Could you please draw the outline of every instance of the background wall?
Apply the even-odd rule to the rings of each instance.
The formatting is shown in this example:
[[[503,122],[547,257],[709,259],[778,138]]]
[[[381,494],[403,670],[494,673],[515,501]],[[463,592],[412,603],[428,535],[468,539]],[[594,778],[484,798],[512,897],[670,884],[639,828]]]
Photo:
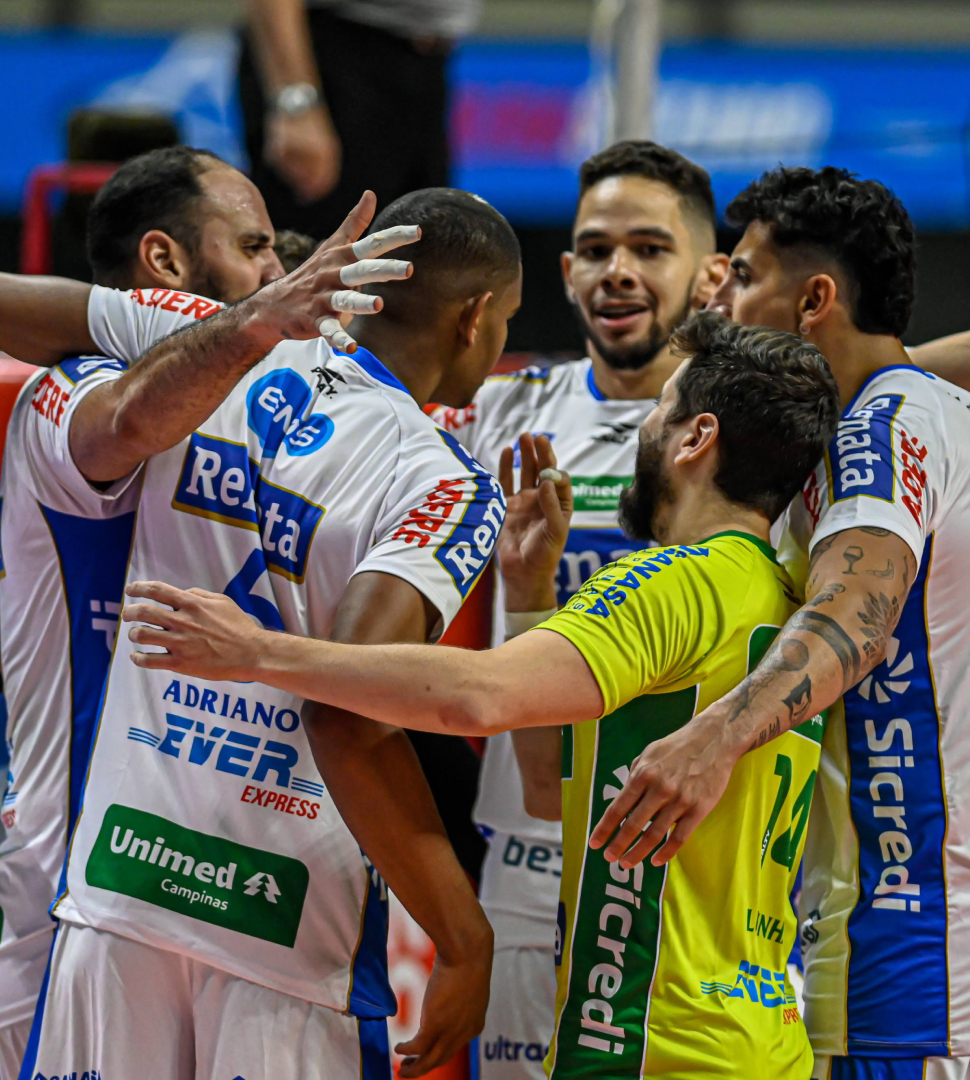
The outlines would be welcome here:
[[[914,342],[970,326],[970,11],[966,0],[852,0],[666,0],[653,134],[710,168],[720,209],[751,178],[776,164],[840,164],[895,188],[913,215],[920,237],[919,301],[910,336]],[[157,111],[174,116],[186,142],[207,146],[244,166],[235,98],[236,29],[243,5],[230,0],[1,0],[0,19],[0,269],[17,268],[24,183],[33,166],[65,157],[67,117],[79,106]],[[591,0],[486,0],[481,32],[457,51],[452,60],[454,183],[482,194],[509,216],[521,235],[526,263],[525,304],[514,324],[509,348],[556,352],[579,347],[559,281],[558,254],[568,244],[577,164],[600,144],[603,87],[587,43]],[[83,251],[60,250],[60,271],[83,273]]]

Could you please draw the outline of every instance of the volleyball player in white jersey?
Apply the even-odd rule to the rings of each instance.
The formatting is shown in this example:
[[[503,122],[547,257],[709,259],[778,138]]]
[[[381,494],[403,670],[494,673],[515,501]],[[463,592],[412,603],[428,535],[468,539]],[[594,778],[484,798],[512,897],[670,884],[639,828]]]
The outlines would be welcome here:
[[[24,387],[8,427],[0,492],[4,564],[0,587],[0,636],[12,748],[11,785],[5,799],[6,835],[0,843],[0,1079],[17,1076],[50,949],[53,926],[49,914],[78,806],[91,735],[117,626],[138,487],[133,475],[106,487],[93,487],[77,473],[65,437],[79,401],[99,384],[118,378],[126,365],[118,360],[70,359],[51,371],[39,371]],[[208,153],[179,145],[138,156],[122,166],[99,192],[88,219],[88,246],[95,278],[101,284],[172,291],[204,288],[215,301],[234,302],[283,274],[272,247],[272,229],[260,194],[245,176]],[[13,350],[14,321],[3,319],[3,344]],[[217,310],[219,303],[197,303],[199,315]]]
[[[737,756],[844,696],[827,724],[816,798],[808,826],[803,896],[806,1020],[819,1080],[961,1080],[970,1074],[970,800],[970,625],[966,617],[965,584],[970,574],[970,394],[911,365],[898,337],[906,328],[913,301],[914,231],[904,208],[884,187],[837,170],[779,169],[747,188],[727,210],[746,229],[713,305],[741,321],[797,330],[827,355],[843,396],[843,421],[824,460],[789,509],[785,542],[791,565],[807,577],[807,603],[790,621],[763,662],[742,686],[636,760],[623,792],[591,836],[595,847],[609,840],[608,857],[631,865],[669,835],[655,862],[673,855],[719,796]],[[792,791],[778,823],[805,828]]]
[[[715,255],[715,205],[706,171],[676,153],[649,141],[621,142],[589,159],[582,167],[572,251],[563,254],[564,285],[577,313],[590,355],[585,360],[489,378],[468,410],[441,409],[437,417],[491,471],[497,473],[500,452],[524,431],[548,435],[561,466],[572,474],[574,506],[571,529],[557,584],[561,604],[603,565],[642,545],[625,537],[617,524],[619,494],[631,481],[638,427],[678,362],[666,347],[671,330],[691,311],[706,304],[723,269],[724,257]],[[510,734],[490,738],[481,773],[475,816],[489,843],[479,895],[497,937],[490,1004],[479,1046],[479,1065],[484,1080],[543,1076],[542,1062],[552,1033],[555,986],[554,950],[562,852],[559,820],[540,820],[547,812],[541,792],[531,793],[526,805]],[[497,644],[502,641],[502,596],[497,596]],[[559,773],[549,777],[549,789],[558,794]]]
[[[439,941],[439,961],[407,1073],[430,1068],[475,1032],[486,992],[491,935],[447,843],[410,750],[377,728],[349,743],[329,716],[316,715],[311,727],[327,786],[314,765],[295,702],[261,699],[239,687],[126,687],[110,677],[88,786],[58,914],[65,917],[25,1068],[49,1075],[66,1067],[65,1052],[85,1067],[124,1073],[135,1063],[159,1076],[260,1075],[380,1075],[388,1069],[384,1016],[393,1009],[383,958],[383,885],[363,860],[334,803],[414,915]],[[420,271],[427,279],[368,341],[385,354],[400,379],[367,351],[333,357],[319,342],[283,346],[253,372],[188,444],[152,458],[145,469],[131,564],[161,562],[218,580],[265,623],[366,641],[402,636],[423,639],[451,617],[485,561],[503,514],[490,477],[441,435],[414,402],[431,392],[458,405],[468,401],[505,342],[505,322],[518,303],[520,268],[514,234],[495,211],[463,192],[420,192],[382,220],[399,225],[412,210],[427,228]],[[230,353],[256,356],[281,337],[312,335],[314,323],[264,292],[152,350],[215,364]],[[180,850],[159,851],[160,880],[135,890],[127,857],[116,879],[97,881],[100,848],[94,838],[112,813],[151,815],[160,809]],[[124,354],[138,351],[127,331],[133,323],[169,320],[145,293],[129,296],[94,290],[91,328],[95,341]],[[268,865],[236,877],[247,850]],[[156,984],[157,1001],[132,995],[132,984]]]

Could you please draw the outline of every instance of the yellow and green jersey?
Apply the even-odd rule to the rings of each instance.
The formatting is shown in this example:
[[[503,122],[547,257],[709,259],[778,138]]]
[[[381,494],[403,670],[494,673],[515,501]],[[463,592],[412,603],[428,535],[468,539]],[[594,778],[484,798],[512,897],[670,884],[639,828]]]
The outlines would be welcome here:
[[[811,1075],[812,1055],[785,967],[798,926],[789,900],[799,863],[819,758],[823,721],[817,717],[739,760],[722,800],[668,866],[623,869],[588,847],[589,833],[627,778],[631,763],[647,744],[672,732],[739,683],[756,664],[799,603],[770,546],[746,533],[723,532],[698,545],[635,552],[600,570],[544,628],[562,634],[580,650],[604,694],[603,716],[563,730],[563,866],[557,941],[558,984],[556,1033],[546,1064],[553,1079],[659,1077],[693,1080],[699,1076],[803,1080]]]

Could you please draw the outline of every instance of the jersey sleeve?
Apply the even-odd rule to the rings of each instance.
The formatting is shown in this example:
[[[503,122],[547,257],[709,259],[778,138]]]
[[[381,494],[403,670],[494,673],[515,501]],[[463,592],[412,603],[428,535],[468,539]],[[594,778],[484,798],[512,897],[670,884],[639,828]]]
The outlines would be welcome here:
[[[841,420],[821,467],[809,478],[802,499],[814,526],[809,545],[809,551],[825,537],[851,528],[872,527],[886,529],[900,537],[911,548],[918,565],[943,499],[946,463],[946,433],[938,398],[929,378],[915,373],[900,381],[901,391],[867,393],[858,408]]]
[[[118,357],[131,362],[137,359],[160,339],[221,309],[221,303],[187,293],[158,288],[122,291],[94,285],[88,303],[88,317],[89,331],[99,350],[110,356]]]
[[[655,549],[636,553],[595,573],[567,605],[538,628],[554,631],[567,638],[584,655],[604,698],[604,717],[639,695],[677,682],[699,664],[719,640],[725,625],[723,606],[711,581],[712,562],[719,557],[704,546]]]
[[[436,607],[442,619],[434,637],[439,636],[457,613],[491,557],[505,517],[506,500],[497,481],[464,449],[454,436],[440,428],[422,425],[422,431],[403,435],[396,472],[378,522],[373,546],[354,572],[381,571],[407,580]]]
[[[64,361],[24,388],[25,399],[18,403],[8,444],[9,450],[23,463],[26,479],[39,502],[53,510],[88,517],[108,517],[130,510],[126,496],[141,468],[106,486],[94,487],[77,468],[70,451],[69,435],[74,413],[82,400],[92,391],[121,377],[127,369],[127,363],[111,359],[86,357]]]

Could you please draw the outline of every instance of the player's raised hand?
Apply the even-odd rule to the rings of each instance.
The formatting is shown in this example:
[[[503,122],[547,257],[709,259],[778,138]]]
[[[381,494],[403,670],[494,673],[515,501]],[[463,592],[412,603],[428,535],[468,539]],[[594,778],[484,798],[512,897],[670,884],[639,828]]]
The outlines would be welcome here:
[[[505,588],[506,611],[543,611],[555,606],[555,577],[568,535],[573,508],[571,480],[567,473],[559,469],[548,436],[523,433],[519,441],[521,464],[519,490],[515,489],[513,473],[514,450],[507,446],[500,456],[499,479],[508,502],[506,520],[496,548]]]
[[[382,298],[357,291],[362,284],[405,280],[412,275],[413,265],[405,260],[382,258],[389,252],[418,240],[421,234],[419,226],[396,226],[361,238],[374,216],[376,197],[373,192],[367,191],[336,232],[303,263],[289,274],[269,284],[237,306],[249,333],[258,337],[268,351],[281,340],[305,340],[323,336],[334,348],[349,352],[356,350],[356,343],[339,322],[342,315],[368,315],[381,311]]]
[[[134,651],[131,655],[132,662],[141,668],[171,670],[185,675],[208,679],[247,681],[253,679],[265,632],[226,595],[199,589],[182,590],[161,582],[133,582],[126,587],[126,596],[151,601],[125,604],[121,618],[128,623],[148,624],[133,626],[128,633],[129,639],[138,645],[161,646],[167,652]]]
[[[399,1075],[406,1080],[424,1075],[431,1070],[446,1063],[483,1029],[489,997],[492,955],[492,938],[490,933],[476,949],[469,952],[460,962],[448,962],[437,954],[423,1000],[419,1030],[411,1039],[396,1046],[395,1051],[404,1056]]]

